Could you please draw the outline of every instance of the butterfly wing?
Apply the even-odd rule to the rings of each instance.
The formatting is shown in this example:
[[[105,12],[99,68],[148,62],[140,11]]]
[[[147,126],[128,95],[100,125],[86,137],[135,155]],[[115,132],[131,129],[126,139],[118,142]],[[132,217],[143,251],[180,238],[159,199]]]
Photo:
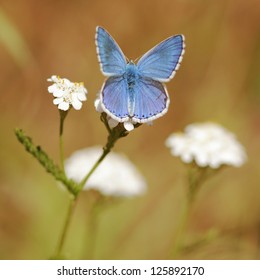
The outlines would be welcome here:
[[[161,82],[151,79],[152,78],[139,77],[139,78],[135,86],[135,96],[132,121],[142,123],[148,122],[158,118],[165,114],[167,112],[170,101],[168,94],[166,89]]]
[[[124,55],[122,51],[118,45],[112,37],[105,29],[101,27],[97,27],[96,30],[96,44],[98,57],[100,64],[101,70],[105,76],[121,75],[124,73],[126,64],[126,60]]]
[[[184,53],[185,46],[184,41],[184,35],[177,35],[170,37],[157,45],[141,57],[137,64],[137,67],[141,75],[161,82],[166,82],[170,80],[175,74],[176,70],[178,70],[181,60],[182,62],[182,57]]]
[[[105,82],[101,90],[101,105],[104,111],[110,116],[120,122],[121,122],[125,121],[129,119],[128,106],[128,99],[127,84],[125,79],[121,76],[117,76],[113,77],[109,77]]]

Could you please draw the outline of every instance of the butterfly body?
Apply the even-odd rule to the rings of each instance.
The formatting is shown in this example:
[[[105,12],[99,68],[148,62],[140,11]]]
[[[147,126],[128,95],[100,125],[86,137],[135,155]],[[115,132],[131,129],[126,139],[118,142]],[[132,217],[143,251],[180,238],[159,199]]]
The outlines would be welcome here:
[[[97,27],[96,41],[99,60],[102,72],[108,78],[103,85],[100,96],[101,104],[104,111],[111,117],[120,122],[130,121],[134,123],[143,123],[151,121],[163,115],[167,112],[170,100],[166,88],[162,83],[168,81],[174,76],[175,72],[178,68],[184,52],[184,37],[180,35],[170,37],[146,53],[136,64],[132,61],[127,61],[122,51],[114,40],[104,28]]]
[[[133,89],[138,79],[138,74],[136,66],[133,62],[128,62],[126,66],[126,70],[124,74],[125,75],[123,75],[127,82],[128,90]]]

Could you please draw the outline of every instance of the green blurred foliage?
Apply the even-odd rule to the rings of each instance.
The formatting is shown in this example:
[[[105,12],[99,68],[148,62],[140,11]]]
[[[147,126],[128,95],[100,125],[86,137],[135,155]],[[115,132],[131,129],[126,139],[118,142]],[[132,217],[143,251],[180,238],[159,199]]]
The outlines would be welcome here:
[[[100,72],[94,43],[95,27],[100,25],[106,28],[117,41],[128,58],[136,58],[168,36],[181,33],[186,37],[186,51],[183,62],[176,76],[167,86],[171,99],[169,112],[150,127],[143,125],[117,144],[114,150],[126,153],[148,180],[149,192],[140,198],[122,200],[109,206],[100,213],[95,258],[116,259],[162,259],[166,257],[178,222],[179,214],[186,194],[186,168],[178,159],[171,156],[163,143],[171,132],[181,130],[189,123],[208,121],[216,121],[235,133],[240,141],[246,148],[249,160],[241,169],[228,168],[205,184],[194,206],[185,238],[187,246],[179,258],[198,259],[260,259],[260,142],[260,2],[256,0],[245,1],[239,0],[208,1],[204,0],[126,1],[113,0],[109,1],[49,1],[24,0],[20,1],[2,1],[0,13],[0,59],[1,63],[0,88],[1,124],[0,154],[0,259],[45,259],[50,257],[55,248],[65,218],[68,196],[56,187],[56,183],[30,155],[26,154],[14,135],[14,127],[21,127],[58,162],[58,110],[52,103],[52,97],[47,92],[47,80],[53,73],[74,81],[83,81],[88,89],[88,100],[80,112],[71,111],[65,125],[65,156],[82,147],[105,143],[106,132],[93,105],[97,93],[100,89],[104,78]],[[65,249],[72,259],[82,258],[87,249],[84,245],[87,233],[89,195],[83,193],[75,211]]]

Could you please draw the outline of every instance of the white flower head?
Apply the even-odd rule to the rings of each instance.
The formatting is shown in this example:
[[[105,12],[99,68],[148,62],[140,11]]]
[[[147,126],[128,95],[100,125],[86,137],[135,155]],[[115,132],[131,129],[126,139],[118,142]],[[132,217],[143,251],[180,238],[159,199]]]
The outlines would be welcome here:
[[[87,95],[87,89],[85,88],[83,83],[74,83],[65,78],[61,78],[55,75],[54,75],[50,78],[46,80],[53,83],[54,84],[48,87],[48,92],[54,94],[52,95],[56,98],[52,101],[56,105],[58,105],[58,109],[65,111],[67,111],[70,107],[71,106],[76,110],[80,110],[82,106],[82,102],[87,100],[86,93]]]
[[[131,162],[124,156],[111,151],[101,164],[97,168],[91,176],[84,187],[84,190],[94,189],[107,196],[124,197],[138,196],[144,193],[147,187],[145,179]],[[65,163],[65,170],[68,177],[75,180],[76,182],[80,182],[98,159],[102,152],[102,147],[92,147],[77,151],[68,158]]]
[[[235,135],[216,123],[202,123],[200,124],[194,124],[188,125],[185,129],[185,133],[174,133],[169,136],[166,141],[166,146],[170,148],[172,155],[180,157],[183,162],[190,163],[193,161],[200,167],[206,167],[208,166],[215,169],[220,167],[222,165],[229,165],[239,167],[246,161],[247,157],[244,147],[237,141]]]

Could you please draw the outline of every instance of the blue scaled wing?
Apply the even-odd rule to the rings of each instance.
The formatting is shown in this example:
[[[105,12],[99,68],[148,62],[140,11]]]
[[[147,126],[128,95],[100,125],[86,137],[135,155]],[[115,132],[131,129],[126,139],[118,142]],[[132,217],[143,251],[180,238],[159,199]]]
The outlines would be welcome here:
[[[178,69],[184,53],[185,44],[184,43],[184,35],[177,35],[168,38],[157,45],[141,57],[137,64],[137,67],[139,71],[140,75],[162,82],[166,82],[170,80]]]
[[[129,119],[128,106],[128,101],[127,84],[125,79],[121,76],[117,76],[113,77],[109,77],[105,82],[101,90],[101,105],[104,111],[110,116],[120,122],[121,122],[125,121]]]
[[[135,122],[143,123],[151,121],[158,118],[163,115],[167,112],[170,100],[166,89],[161,82],[148,78],[140,77],[137,82],[135,86],[135,94],[134,107],[132,119]]]
[[[108,76],[121,75],[125,72],[126,60],[124,55],[122,51],[118,45],[112,37],[105,29],[101,27],[97,27],[96,30],[96,40],[97,52],[101,69],[101,70],[105,76]]]

